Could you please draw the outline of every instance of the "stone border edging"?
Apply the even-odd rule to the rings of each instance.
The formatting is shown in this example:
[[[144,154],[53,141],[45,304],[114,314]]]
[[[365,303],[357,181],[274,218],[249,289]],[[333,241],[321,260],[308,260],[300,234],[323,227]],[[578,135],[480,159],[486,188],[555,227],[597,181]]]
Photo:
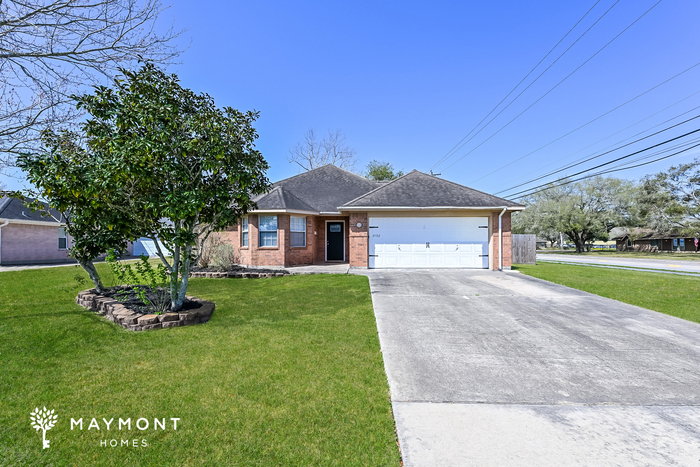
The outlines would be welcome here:
[[[242,272],[190,272],[190,278],[260,278],[279,277],[286,276],[292,274],[286,274],[281,272],[275,273],[264,273]]]
[[[186,296],[190,300],[198,302],[202,305],[197,309],[171,313],[162,313],[161,315],[136,313],[128,309],[117,300],[97,294],[95,289],[89,289],[78,293],[76,300],[77,304],[104,317],[128,330],[136,331],[192,325],[209,322],[215,308],[215,303],[200,299],[196,297]]]

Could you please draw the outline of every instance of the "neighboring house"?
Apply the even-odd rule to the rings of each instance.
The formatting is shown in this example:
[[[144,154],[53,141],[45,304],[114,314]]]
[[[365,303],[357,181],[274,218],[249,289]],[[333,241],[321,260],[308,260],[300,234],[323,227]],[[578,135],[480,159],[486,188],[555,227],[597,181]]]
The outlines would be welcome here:
[[[540,238],[536,238],[536,248],[539,249],[544,249],[548,247],[549,242],[545,239]]]
[[[62,224],[57,220],[62,218],[59,212],[51,210],[52,216],[43,216],[38,212],[33,212],[23,204],[21,200],[8,197],[0,197],[0,264],[4,265],[38,263],[66,262],[71,261],[67,250],[70,245],[70,239],[66,234]]]
[[[616,241],[616,250],[621,251],[663,251],[686,252],[696,252],[700,250],[695,244],[695,238],[685,236],[659,233],[646,229],[633,229],[631,233],[627,232],[621,233],[610,239]]]
[[[511,268],[510,238],[511,212],[524,209],[520,204],[488,194],[415,170],[391,182],[374,182],[332,165],[327,165],[272,184],[270,192],[254,199],[258,207],[227,232],[230,241],[239,251],[239,263],[251,266],[287,266],[339,262],[347,262],[351,267],[370,268]],[[501,244],[504,253],[500,258]]]
[[[71,243],[70,237],[66,234],[64,226],[60,221],[63,217],[59,212],[51,209],[51,215],[42,216],[41,212],[33,212],[19,199],[7,197],[0,197],[0,265],[32,264],[73,262],[68,253]],[[129,254],[133,250],[130,244],[127,249]],[[45,210],[48,210],[48,206],[44,204]]]

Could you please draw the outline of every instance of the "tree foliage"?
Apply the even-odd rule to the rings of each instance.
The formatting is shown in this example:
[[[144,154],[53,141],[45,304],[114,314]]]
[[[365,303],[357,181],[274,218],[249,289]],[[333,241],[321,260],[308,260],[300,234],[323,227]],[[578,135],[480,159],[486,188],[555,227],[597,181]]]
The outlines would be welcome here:
[[[25,195],[34,197],[34,201],[24,201],[34,210],[43,210],[43,205],[37,198],[45,199],[49,206],[64,214],[59,221],[65,224],[67,233],[72,239],[69,250],[70,255],[80,263],[88,273],[99,292],[103,291],[103,285],[92,262],[100,255],[112,249],[122,251],[126,249],[128,241],[138,236],[140,221],[126,206],[127,193],[122,192],[119,186],[107,184],[102,165],[104,161],[100,154],[92,153],[79,133],[67,131],[56,133],[48,129],[43,135],[44,152],[34,156],[19,156],[18,165],[26,174],[28,181],[38,189],[27,191]]]
[[[402,176],[405,173],[401,170],[395,171],[393,165],[388,162],[382,162],[375,160],[371,160],[364,169],[363,176],[374,181],[384,181],[393,180]]]
[[[40,133],[44,128],[64,126],[80,115],[69,97],[84,86],[97,83],[107,76],[113,76],[119,66],[126,66],[144,58],[160,63],[169,63],[179,52],[171,42],[178,34],[170,30],[158,34],[155,29],[155,23],[163,8],[158,0],[5,0],[0,3],[0,129],[0,166],[11,164],[14,155],[36,151]]]
[[[643,179],[640,188],[637,199],[638,213],[642,225],[658,232],[692,236],[700,236],[700,157],[691,162],[672,167],[668,170]]]
[[[78,106],[90,115],[80,130],[85,141],[84,156],[91,162],[89,183],[107,196],[92,199],[90,190],[75,193],[81,206],[88,204],[98,207],[101,213],[99,224],[118,231],[123,238],[147,237],[161,240],[169,251],[162,251],[156,241],[159,257],[170,273],[170,291],[173,311],[179,309],[185,299],[190,268],[196,261],[209,234],[233,224],[253,206],[252,197],[267,190],[269,182],[266,176],[268,165],[254,144],[258,136],[253,125],[259,114],[253,111],[241,112],[230,107],[219,109],[209,95],[196,93],[181,86],[177,77],[166,73],[149,63],[137,71],[122,70],[123,76],[114,80],[112,87],[98,86],[94,93],[77,97]],[[50,153],[36,159],[47,165],[54,165]],[[51,201],[50,185],[40,185],[46,196]],[[59,172],[65,178],[73,177],[66,168]]]
[[[587,243],[597,240],[607,240],[609,232],[615,227],[633,225],[636,221],[634,210],[635,187],[633,183],[613,178],[596,177],[579,182],[554,186],[534,194],[523,200],[528,207],[514,219],[514,231],[534,233],[549,239],[554,232],[563,232],[576,246],[577,252],[582,252]]]
[[[338,130],[334,132],[329,131],[326,137],[319,140],[314,129],[309,129],[301,142],[297,143],[289,152],[289,162],[297,164],[304,170],[311,170],[328,164],[332,164],[347,170],[352,170],[356,162],[356,151],[347,145],[345,135]]]

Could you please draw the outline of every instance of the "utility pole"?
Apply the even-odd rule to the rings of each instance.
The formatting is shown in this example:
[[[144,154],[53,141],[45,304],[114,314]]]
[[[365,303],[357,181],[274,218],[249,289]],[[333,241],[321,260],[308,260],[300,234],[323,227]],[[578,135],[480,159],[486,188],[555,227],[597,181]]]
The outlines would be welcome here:
[[[563,243],[563,235],[560,231],[560,249],[564,250]]]

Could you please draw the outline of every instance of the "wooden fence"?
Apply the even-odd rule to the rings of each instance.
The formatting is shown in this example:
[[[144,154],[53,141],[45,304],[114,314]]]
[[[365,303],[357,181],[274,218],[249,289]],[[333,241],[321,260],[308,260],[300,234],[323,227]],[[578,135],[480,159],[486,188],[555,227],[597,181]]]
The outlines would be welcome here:
[[[536,264],[536,235],[532,234],[511,234],[511,246],[512,264]]]

